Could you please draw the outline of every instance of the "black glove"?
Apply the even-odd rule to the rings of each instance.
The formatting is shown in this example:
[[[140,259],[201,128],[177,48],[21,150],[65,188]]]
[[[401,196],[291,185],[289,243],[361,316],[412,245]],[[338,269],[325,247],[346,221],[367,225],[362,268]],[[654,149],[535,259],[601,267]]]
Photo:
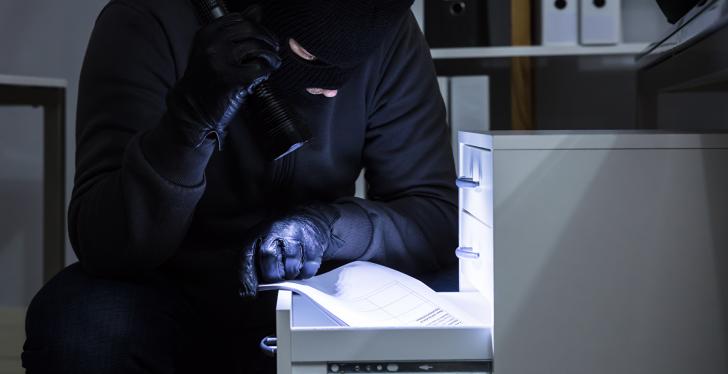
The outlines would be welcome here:
[[[332,235],[331,228],[337,217],[333,211],[323,206],[317,206],[300,209],[294,213],[271,223],[264,225],[243,249],[241,261],[240,275],[241,287],[240,294],[244,297],[251,297],[256,295],[258,283],[258,273],[265,283],[277,282],[282,280],[305,279],[312,277],[316,274],[329,247],[337,238]]]
[[[259,25],[261,16],[259,6],[254,6],[247,9],[243,14],[233,13],[217,19],[200,30],[195,38],[187,69],[183,77],[174,89],[168,99],[168,113],[181,131],[185,142],[190,146],[199,147],[205,139],[213,135],[217,138],[218,145],[222,146],[228,124],[236,114],[257,85],[266,80],[281,63],[277,38],[263,27]]]

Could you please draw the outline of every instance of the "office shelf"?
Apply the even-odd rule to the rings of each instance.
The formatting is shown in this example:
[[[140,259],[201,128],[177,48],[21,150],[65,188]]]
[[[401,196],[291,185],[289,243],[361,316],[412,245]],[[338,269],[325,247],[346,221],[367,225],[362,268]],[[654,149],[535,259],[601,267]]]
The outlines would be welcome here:
[[[525,46],[491,47],[451,48],[443,48],[431,49],[432,57],[437,60],[454,59],[487,59],[521,57],[539,57],[562,56],[596,56],[619,55],[636,55],[648,48],[649,44],[645,43],[627,43],[623,44],[610,46]]]
[[[65,88],[68,86],[68,82],[63,79],[32,77],[25,76],[7,75],[0,74],[0,85],[6,86],[25,87],[34,87],[57,88]]]

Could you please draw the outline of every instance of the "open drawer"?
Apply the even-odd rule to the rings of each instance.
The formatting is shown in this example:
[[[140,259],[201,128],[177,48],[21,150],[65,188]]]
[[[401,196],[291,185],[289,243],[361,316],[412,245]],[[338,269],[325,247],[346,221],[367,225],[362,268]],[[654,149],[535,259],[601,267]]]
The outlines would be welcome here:
[[[442,327],[356,328],[338,325],[309,300],[288,291],[279,291],[276,315],[277,323],[276,329],[277,339],[276,357],[278,373],[306,373],[389,372],[409,373],[423,370],[444,372],[487,373],[492,372],[492,315],[483,315],[483,311],[491,310],[484,298],[475,292],[445,293],[441,295],[471,314],[483,318],[484,325],[472,327]]]

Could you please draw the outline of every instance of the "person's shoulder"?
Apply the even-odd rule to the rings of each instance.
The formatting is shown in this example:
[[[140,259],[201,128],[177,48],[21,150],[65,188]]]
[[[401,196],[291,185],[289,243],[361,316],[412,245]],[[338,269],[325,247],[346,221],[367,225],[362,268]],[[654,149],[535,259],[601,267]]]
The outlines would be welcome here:
[[[120,5],[132,8],[142,12],[145,12],[157,14],[176,11],[182,8],[186,8],[193,9],[193,0],[110,0],[107,5],[107,7],[116,5]]]
[[[407,11],[396,23],[392,25],[391,30],[385,39],[382,44],[382,50],[385,55],[393,53],[403,46],[401,44],[408,44],[423,37],[421,29],[414,15],[411,11]]]
[[[423,48],[429,50],[424,41],[424,35],[412,11],[408,11],[392,26],[391,30],[383,41],[376,55],[376,60],[385,65],[390,65],[392,60],[407,58],[407,56]]]
[[[142,16],[149,16],[155,19],[163,25],[171,25],[189,23],[196,23],[198,22],[192,0],[111,0],[106,6],[104,10],[118,6],[127,8],[136,12]]]
[[[163,43],[170,46],[175,57],[184,60],[189,52],[189,46],[196,32],[200,26],[200,21],[193,0],[111,0],[102,12],[100,19],[108,11],[108,17],[114,18],[119,17],[134,18],[125,20],[130,27],[140,27],[149,32],[155,32],[166,39]],[[124,20],[116,20],[115,23],[125,23]]]
[[[416,18],[412,12],[408,11],[402,18],[397,26],[397,31],[395,34],[397,39],[416,39],[418,40],[424,37],[423,32]]]

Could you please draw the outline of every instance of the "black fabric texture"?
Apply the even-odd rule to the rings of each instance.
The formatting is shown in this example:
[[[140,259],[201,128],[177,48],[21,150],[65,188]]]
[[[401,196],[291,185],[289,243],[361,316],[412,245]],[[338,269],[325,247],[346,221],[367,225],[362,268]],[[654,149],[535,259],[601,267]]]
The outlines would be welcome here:
[[[339,89],[350,77],[355,67],[364,62],[382,42],[387,34],[393,33],[396,26],[412,4],[412,0],[312,0],[306,1],[273,0],[260,2],[263,10],[263,23],[279,37],[282,50],[282,67],[272,76],[271,81],[274,86],[288,96],[300,94],[307,88]],[[290,50],[289,39],[295,40],[317,58],[313,61],[308,61],[298,56]]]
[[[263,21],[282,41],[292,38],[323,62],[342,68],[353,68],[365,61],[376,47],[380,45],[387,34],[391,34],[399,21],[412,5],[413,0],[310,0],[304,1],[270,0],[261,2],[263,9]]]
[[[207,373],[275,373],[275,360],[264,356],[256,344],[265,336],[275,335],[275,329],[269,328],[273,317],[264,315],[259,317],[260,326],[253,326],[242,311],[275,303],[274,293],[261,294],[255,302],[232,298],[223,299],[217,304],[207,304],[188,296],[174,279],[157,272],[134,278],[121,280],[97,278],[86,274],[77,263],[64,270],[50,281],[34,298],[27,312],[26,339],[22,356],[23,366],[29,374],[52,373],[90,374]]]
[[[145,155],[149,163],[157,166],[160,175],[174,184],[191,187],[203,183],[205,168],[216,147],[217,141],[210,138],[205,139],[199,145],[192,147],[186,138],[181,135],[173,120],[165,115],[158,126],[146,133],[141,140]],[[178,155],[174,159],[169,155]]]
[[[90,40],[80,80],[76,134],[76,172],[68,216],[70,241],[84,269],[90,274],[106,277],[131,277],[162,270],[188,293],[214,306],[216,295],[237,296],[239,285],[237,267],[244,244],[252,228],[283,216],[302,206],[324,204],[338,216],[330,231],[343,243],[327,254],[322,269],[339,260],[364,260],[380,263],[411,274],[439,269],[456,261],[453,252],[457,244],[457,199],[454,165],[445,118],[445,112],[428,46],[411,13],[402,18],[365,61],[355,67],[335,99],[310,95],[289,103],[314,134],[307,146],[276,162],[264,161],[248,130],[256,123],[245,104],[228,125],[224,151],[195,148],[169,139],[164,151],[149,156],[143,150],[142,143],[164,141],[165,100],[186,71],[193,39],[200,24],[192,4],[185,0],[112,0],[101,13]],[[266,324],[261,317],[275,314],[273,308],[262,311],[255,308],[242,308],[241,318]],[[368,200],[354,198],[355,182],[363,168],[366,172]]]

